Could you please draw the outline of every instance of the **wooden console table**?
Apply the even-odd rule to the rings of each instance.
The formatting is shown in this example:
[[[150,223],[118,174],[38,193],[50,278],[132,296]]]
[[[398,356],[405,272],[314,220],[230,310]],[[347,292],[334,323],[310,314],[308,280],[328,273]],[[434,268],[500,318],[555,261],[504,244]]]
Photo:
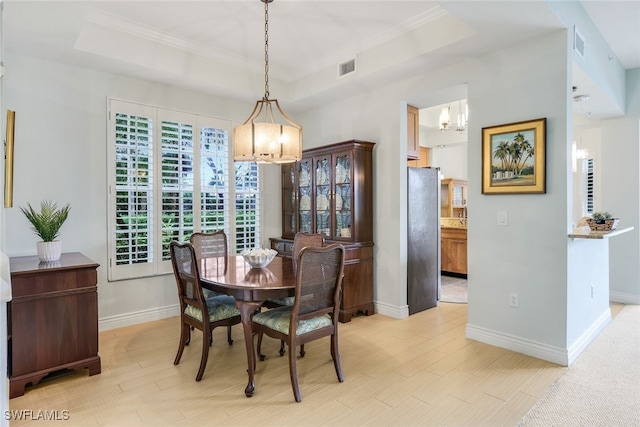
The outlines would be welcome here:
[[[98,264],[80,253],[63,253],[59,261],[51,262],[40,262],[37,256],[14,257],[10,259],[12,299],[8,304],[7,322],[8,326],[8,352],[10,387],[10,398],[24,395],[27,384],[35,385],[50,373],[66,369],[88,369],[90,376],[101,372],[101,362],[98,354],[97,277]]]

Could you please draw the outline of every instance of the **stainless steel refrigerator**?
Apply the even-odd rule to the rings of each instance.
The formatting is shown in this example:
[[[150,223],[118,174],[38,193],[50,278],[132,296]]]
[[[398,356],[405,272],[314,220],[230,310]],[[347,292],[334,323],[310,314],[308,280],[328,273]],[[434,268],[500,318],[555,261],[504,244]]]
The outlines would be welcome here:
[[[438,168],[418,168],[408,167],[408,214],[407,239],[408,251],[407,272],[408,300],[409,314],[413,314],[436,306],[439,298],[440,286],[441,251],[440,222],[440,177]]]

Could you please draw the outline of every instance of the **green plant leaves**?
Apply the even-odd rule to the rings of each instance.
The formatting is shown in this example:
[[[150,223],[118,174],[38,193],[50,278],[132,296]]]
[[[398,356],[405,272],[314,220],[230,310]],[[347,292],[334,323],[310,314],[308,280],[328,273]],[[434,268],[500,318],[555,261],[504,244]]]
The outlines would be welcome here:
[[[42,238],[43,241],[48,242],[53,241],[59,234],[59,230],[67,218],[70,210],[69,204],[59,210],[56,202],[45,200],[41,202],[40,211],[36,211],[29,203],[26,207],[19,207],[33,226],[32,229],[36,235]]]

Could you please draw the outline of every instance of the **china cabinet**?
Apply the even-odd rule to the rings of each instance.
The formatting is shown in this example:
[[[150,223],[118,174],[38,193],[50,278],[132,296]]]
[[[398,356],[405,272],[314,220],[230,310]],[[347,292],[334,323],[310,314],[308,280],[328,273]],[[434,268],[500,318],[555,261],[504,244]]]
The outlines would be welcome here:
[[[467,181],[449,178],[441,180],[441,217],[445,218],[447,217],[466,218],[467,188]]]
[[[323,235],[326,243],[342,243],[346,250],[342,301],[339,321],[348,322],[353,314],[362,312],[368,315],[374,313],[373,300],[373,220],[372,153],[375,143],[356,140],[351,140],[303,151],[303,158],[297,163],[282,165],[282,238],[271,238],[271,247],[284,256],[291,256],[292,242],[296,232],[319,233]]]

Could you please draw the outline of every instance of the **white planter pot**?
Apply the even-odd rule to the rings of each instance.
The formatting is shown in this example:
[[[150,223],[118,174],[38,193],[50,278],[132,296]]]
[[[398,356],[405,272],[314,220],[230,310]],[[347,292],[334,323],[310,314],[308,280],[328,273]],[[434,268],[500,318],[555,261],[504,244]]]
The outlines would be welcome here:
[[[40,241],[36,243],[37,250],[37,254],[40,260],[46,262],[59,260],[61,256],[61,251],[62,247],[61,245],[61,241],[55,240],[51,242]]]

